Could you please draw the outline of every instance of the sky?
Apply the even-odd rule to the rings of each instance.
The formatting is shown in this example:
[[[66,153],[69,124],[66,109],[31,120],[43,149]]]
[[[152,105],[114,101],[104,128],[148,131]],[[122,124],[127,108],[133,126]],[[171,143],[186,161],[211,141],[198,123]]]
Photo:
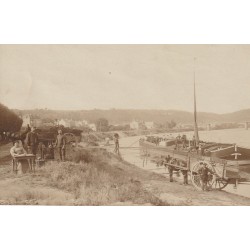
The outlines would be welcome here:
[[[25,109],[45,108],[63,110],[112,109],[171,109],[193,111],[194,57],[195,65],[197,104],[197,110],[205,112],[226,113],[250,108],[250,45],[0,45],[0,102],[10,108]]]

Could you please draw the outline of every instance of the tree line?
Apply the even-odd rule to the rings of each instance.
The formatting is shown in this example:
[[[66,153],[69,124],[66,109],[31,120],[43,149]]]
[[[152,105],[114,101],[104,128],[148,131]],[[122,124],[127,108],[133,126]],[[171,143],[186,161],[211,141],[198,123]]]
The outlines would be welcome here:
[[[15,132],[20,131],[21,126],[23,121],[22,120],[19,116],[2,104],[0,102],[0,133],[7,132]]]

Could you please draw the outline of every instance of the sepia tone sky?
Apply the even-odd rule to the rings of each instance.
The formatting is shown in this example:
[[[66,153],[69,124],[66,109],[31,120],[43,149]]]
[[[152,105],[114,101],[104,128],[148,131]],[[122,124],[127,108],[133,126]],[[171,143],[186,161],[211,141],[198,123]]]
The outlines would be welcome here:
[[[246,45],[0,45],[0,102],[11,108],[26,109],[43,108],[67,110],[74,109],[91,109],[95,108],[106,109],[114,108],[131,109],[176,109],[193,111],[193,58],[196,56],[197,110],[201,111],[221,113],[231,112],[243,109],[250,108],[250,46]]]

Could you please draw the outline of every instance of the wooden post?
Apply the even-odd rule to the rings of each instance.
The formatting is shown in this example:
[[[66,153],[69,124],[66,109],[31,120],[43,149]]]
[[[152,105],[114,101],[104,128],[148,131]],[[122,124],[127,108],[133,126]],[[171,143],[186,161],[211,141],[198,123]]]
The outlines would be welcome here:
[[[222,178],[226,177],[225,176],[225,171],[226,163],[224,163],[223,166]]]

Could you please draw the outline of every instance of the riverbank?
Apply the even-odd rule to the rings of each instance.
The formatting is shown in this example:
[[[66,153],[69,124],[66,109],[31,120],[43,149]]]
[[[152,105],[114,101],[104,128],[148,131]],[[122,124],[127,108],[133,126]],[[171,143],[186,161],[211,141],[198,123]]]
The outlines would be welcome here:
[[[4,145],[1,147],[0,162],[0,204],[5,205],[9,204],[16,205],[250,205],[250,199],[221,191],[203,192],[195,190],[192,185],[184,186],[177,182],[170,183],[167,178],[161,175],[139,168],[104,150],[96,149],[85,150],[79,147],[72,156],[73,162],[48,162],[45,167],[38,168],[35,173],[29,173],[22,175],[17,175],[12,173],[10,165],[9,149],[10,145]]]

